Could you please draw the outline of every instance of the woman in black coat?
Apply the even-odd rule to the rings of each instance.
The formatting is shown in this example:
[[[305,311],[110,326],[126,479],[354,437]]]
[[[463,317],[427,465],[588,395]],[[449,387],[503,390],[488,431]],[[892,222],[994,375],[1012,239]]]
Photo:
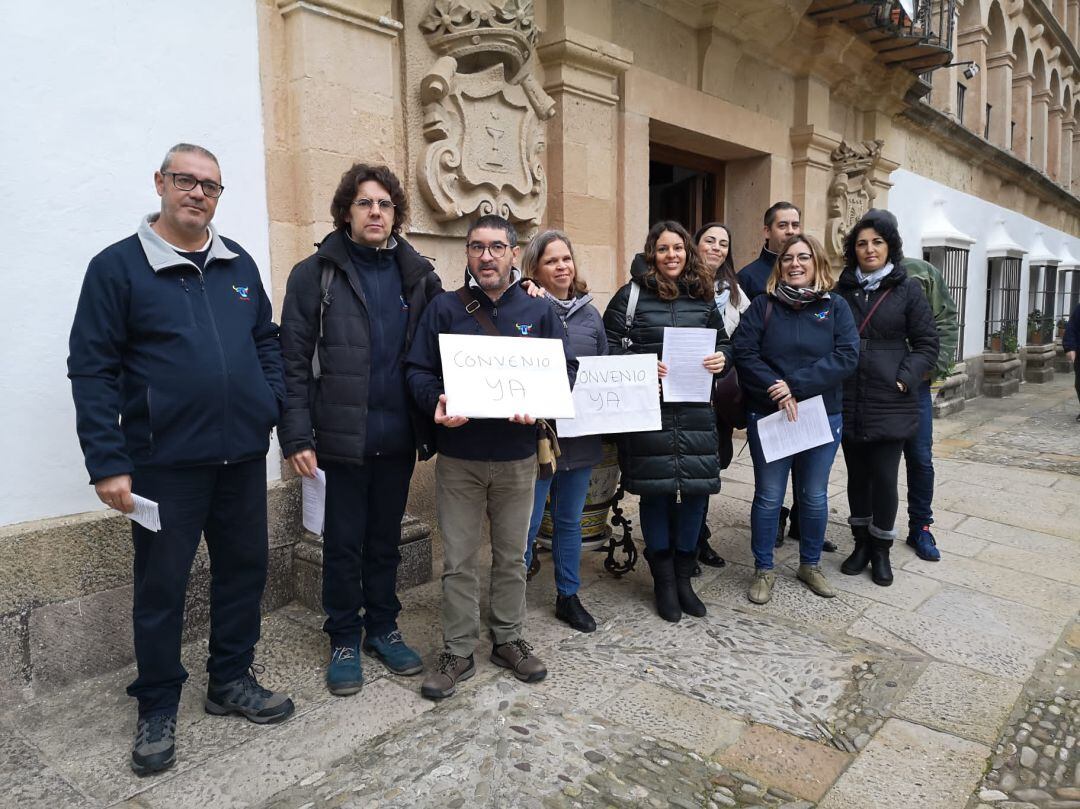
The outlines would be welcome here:
[[[645,554],[652,573],[658,611],[663,619],[677,622],[684,611],[697,617],[705,616],[705,607],[692,590],[690,579],[694,571],[699,531],[710,494],[720,491],[720,469],[715,418],[710,402],[661,402],[661,430],[626,434],[620,437],[619,454],[623,488],[640,496],[640,519],[646,546]],[[611,354],[662,354],[664,330],[671,327],[695,327],[716,329],[715,351],[702,358],[705,369],[716,375],[730,365],[730,345],[714,300],[712,273],[700,260],[688,232],[677,222],[665,221],[652,226],[645,245],[645,263],[613,297],[603,317]],[[637,287],[639,296],[630,323],[625,322],[633,288]],[[664,378],[668,368],[660,361],[658,374]]]
[[[889,558],[890,547],[896,536],[895,521],[898,505],[897,476],[904,442],[917,432],[919,415],[917,393],[922,378],[935,367],[940,342],[933,315],[919,282],[908,277],[903,267],[902,241],[895,225],[886,219],[865,217],[856,224],[845,241],[845,267],[836,290],[849,303],[861,338],[858,370],[844,383],[843,446],[848,475],[849,520],[855,540],[855,550],[842,565],[842,573],[856,576],[870,563],[875,584],[889,586],[893,578]]]

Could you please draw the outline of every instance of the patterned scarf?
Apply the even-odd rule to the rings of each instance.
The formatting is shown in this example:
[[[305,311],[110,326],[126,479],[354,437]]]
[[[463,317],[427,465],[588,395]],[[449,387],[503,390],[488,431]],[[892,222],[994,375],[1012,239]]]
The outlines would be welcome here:
[[[857,268],[855,273],[857,282],[863,287],[865,292],[869,293],[875,291],[879,286],[882,280],[892,272],[893,268],[893,264],[889,262],[879,270],[868,274],[864,274],[861,269]]]
[[[829,297],[829,293],[825,291],[818,291],[808,287],[797,288],[781,282],[777,284],[774,294],[778,300],[796,310],[800,309],[809,304]]]

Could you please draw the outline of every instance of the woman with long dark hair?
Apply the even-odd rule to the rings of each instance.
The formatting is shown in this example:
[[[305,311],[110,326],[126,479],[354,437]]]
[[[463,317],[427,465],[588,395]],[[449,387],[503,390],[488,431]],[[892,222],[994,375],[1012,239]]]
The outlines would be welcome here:
[[[695,569],[698,538],[709,495],[718,492],[720,486],[715,417],[710,402],[661,402],[661,430],[626,434],[620,438],[619,453],[623,489],[640,496],[640,521],[646,545],[645,555],[651,569],[658,612],[666,621],[679,621],[683,612],[698,617],[705,616],[705,607],[691,587],[691,577]],[[651,227],[645,244],[644,264],[632,267],[632,280],[615,293],[603,318],[611,354],[662,354],[664,329],[675,327],[716,328],[715,351],[702,358],[704,368],[716,375],[730,365],[730,345],[714,300],[713,273],[700,261],[690,234],[679,223],[664,220]],[[635,285],[638,298],[628,325],[627,314]],[[657,369],[662,378],[668,370],[662,361]]]
[[[842,565],[843,574],[857,575],[870,564],[874,583],[889,587],[893,579],[889,556],[896,534],[895,521],[898,505],[897,477],[904,441],[917,433],[919,416],[918,389],[924,375],[935,367],[940,342],[930,306],[921,286],[903,270],[902,240],[895,224],[887,218],[867,216],[852,228],[844,244],[845,267],[836,289],[851,307],[860,337],[859,369],[844,383],[843,446],[848,475],[849,522],[855,539],[855,550]]]

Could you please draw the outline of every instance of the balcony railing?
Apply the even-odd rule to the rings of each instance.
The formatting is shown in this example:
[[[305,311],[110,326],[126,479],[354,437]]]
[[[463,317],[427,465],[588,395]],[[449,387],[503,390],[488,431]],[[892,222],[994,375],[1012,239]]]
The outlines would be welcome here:
[[[839,23],[853,30],[877,52],[881,62],[921,74],[945,65],[951,61],[954,26],[955,0],[813,0],[806,14],[820,24]]]

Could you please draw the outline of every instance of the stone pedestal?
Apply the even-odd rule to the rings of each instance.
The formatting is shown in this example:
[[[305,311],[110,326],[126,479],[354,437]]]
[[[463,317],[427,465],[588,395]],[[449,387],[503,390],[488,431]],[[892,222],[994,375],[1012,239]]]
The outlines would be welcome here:
[[[1069,374],[1073,373],[1073,369],[1072,365],[1066,356],[1060,339],[1053,344],[1055,350],[1053,364],[1053,368],[1056,372]]]
[[[402,521],[400,547],[401,557],[396,586],[399,592],[430,580],[432,576],[432,545],[431,532],[427,525],[407,514]],[[305,531],[302,538],[295,546],[293,562],[294,599],[317,613],[322,613],[322,577],[323,545],[322,538]]]
[[[983,370],[984,376],[982,392],[986,396],[1000,398],[1011,395],[1017,392],[1019,388],[1021,371],[1021,362],[1017,353],[997,353],[985,352],[983,356]]]
[[[958,363],[947,378],[932,386],[933,397],[933,418],[942,418],[961,411],[965,408],[965,391],[968,380],[965,363]]]
[[[1054,368],[1055,346],[1052,344],[1028,345],[1024,347],[1024,378],[1026,382],[1041,383],[1052,381],[1054,377]]]

